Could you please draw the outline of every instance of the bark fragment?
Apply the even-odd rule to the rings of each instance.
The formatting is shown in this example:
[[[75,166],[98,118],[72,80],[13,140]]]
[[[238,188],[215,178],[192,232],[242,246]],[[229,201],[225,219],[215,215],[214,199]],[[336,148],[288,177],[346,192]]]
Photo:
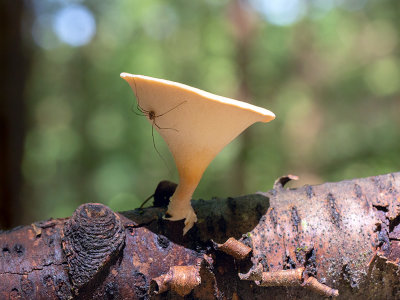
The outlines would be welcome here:
[[[304,268],[298,268],[296,269],[288,270],[284,270],[272,272],[263,272],[261,278],[259,285],[268,287],[273,286],[300,286],[302,282],[303,276]]]
[[[275,181],[273,187],[276,191],[277,190],[283,189],[286,184],[292,180],[298,180],[299,178],[298,176],[290,174],[289,174],[285,176],[282,176]]]
[[[106,268],[112,259],[118,255],[124,244],[125,238],[125,232],[119,216],[113,212],[107,207],[101,204],[91,203],[93,204],[83,204],[76,210],[71,218],[64,225],[62,237],[62,246],[68,263],[69,275],[74,288],[79,294],[79,289],[89,284],[100,271],[101,269]]]
[[[218,244],[218,250],[222,251],[229,255],[230,255],[236,259],[241,260],[245,259],[250,253],[252,249],[246,245],[232,237],[231,237],[223,244]]]
[[[170,289],[175,292],[182,297],[188,294],[197,286],[201,284],[200,270],[200,266],[175,266],[170,268],[169,272],[158,277],[153,279],[151,283],[149,293],[157,295],[165,292]]]
[[[339,294],[338,290],[334,289],[331,288],[319,282],[318,281],[315,277],[310,277],[304,282],[303,286],[311,290],[312,291],[317,293],[325,297],[337,297],[340,295]]]

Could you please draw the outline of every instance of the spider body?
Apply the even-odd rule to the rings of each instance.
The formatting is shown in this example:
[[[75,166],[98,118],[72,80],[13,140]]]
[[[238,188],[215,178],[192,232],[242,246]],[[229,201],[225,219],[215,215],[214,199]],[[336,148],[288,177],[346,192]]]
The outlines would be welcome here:
[[[154,111],[150,111],[148,114],[148,118],[151,120],[155,121],[156,116]]]
[[[169,169],[168,165],[163,157],[158,150],[155,143],[154,132],[154,126],[161,130],[167,130],[165,129],[173,130],[177,132],[178,132],[178,130],[174,128],[161,127],[156,123],[156,119],[170,112],[186,102],[188,101],[184,101],[180,103],[168,110],[163,113],[157,115],[155,111],[153,110],[147,110],[141,107],[139,97],[137,91],[136,85],[136,81],[134,81],[135,89],[135,95],[137,99],[137,111],[134,111],[134,113],[141,116],[146,116],[151,122],[152,120],[152,135],[153,145],[155,150],[162,160],[167,167]],[[139,111],[140,113],[136,112]]]
[[[136,115],[146,116],[150,119],[148,120],[154,121],[151,123],[159,129],[169,129],[178,132],[178,130],[173,128],[165,128],[161,127],[156,123],[156,119],[159,117],[163,116],[173,110],[177,108],[181,105],[188,101],[184,101],[178,104],[165,112],[158,115],[156,113],[154,110],[147,110],[141,107],[139,97],[137,91],[136,85],[136,81],[134,81],[135,89],[135,95],[137,99],[137,110],[141,112],[141,114],[140,114],[135,111]],[[154,141],[154,137],[153,135],[153,139]]]

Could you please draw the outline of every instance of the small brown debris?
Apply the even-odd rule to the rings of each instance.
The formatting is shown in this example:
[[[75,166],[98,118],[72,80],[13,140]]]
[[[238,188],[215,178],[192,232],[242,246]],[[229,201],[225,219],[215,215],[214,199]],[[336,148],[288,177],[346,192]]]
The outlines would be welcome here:
[[[42,228],[37,226],[35,223],[32,223],[31,225],[33,230],[35,234],[35,237],[40,237],[42,233]]]
[[[304,267],[300,267],[302,268],[298,268],[289,270],[284,270],[272,272],[263,272],[262,274],[262,278],[259,284],[261,286],[300,286],[302,282]]]
[[[156,295],[171,290],[183,297],[191,292],[196,286],[200,285],[201,281],[200,272],[200,267],[196,266],[175,266],[170,268],[169,272],[165,274],[153,279],[150,284],[150,293]]]
[[[298,176],[289,174],[285,176],[283,176],[277,179],[274,183],[273,188],[277,190],[284,188],[284,187],[289,181],[294,180],[298,180],[299,178]]]
[[[232,237],[231,237],[223,244],[218,244],[218,250],[222,251],[227,254],[230,255],[236,259],[241,260],[242,260],[248,256],[252,250],[251,248],[239,241]]]
[[[325,297],[337,297],[339,294],[338,290],[336,289],[331,288],[328,286],[319,282],[315,277],[310,277],[304,282],[303,286]]]

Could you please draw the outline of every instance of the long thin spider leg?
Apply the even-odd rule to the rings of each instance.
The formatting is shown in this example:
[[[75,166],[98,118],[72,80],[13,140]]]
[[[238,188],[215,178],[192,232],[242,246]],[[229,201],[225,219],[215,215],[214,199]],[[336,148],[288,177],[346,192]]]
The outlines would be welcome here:
[[[160,157],[163,161],[163,162],[169,171],[170,173],[171,171],[166,161],[159,151],[158,150],[155,143],[154,132],[154,128],[152,125],[152,136],[153,144],[154,148]],[[153,124],[155,124],[155,121],[153,121]]]
[[[134,83],[135,87],[134,93],[137,100],[136,108],[136,112],[134,108],[133,109],[133,104],[131,109],[136,115],[141,116],[147,116],[149,112],[149,111],[144,110],[140,105],[139,102],[140,102],[137,90],[137,87],[135,79],[133,78]]]
[[[133,78],[135,88],[134,93],[137,100],[137,104],[136,109],[145,115],[147,115],[151,112],[149,111],[148,111],[142,108],[140,104],[140,99],[138,95],[138,91],[136,83],[136,80]]]
[[[137,92],[137,87],[136,82],[134,77],[133,79],[135,88],[134,92],[136,99],[137,97],[137,102],[139,102],[139,98]],[[139,106],[140,108],[140,105]]]
[[[135,113],[136,114],[138,114],[135,109],[133,102],[131,106],[131,111]]]
[[[133,111],[136,115],[144,117],[148,115],[147,114],[139,113],[134,110]]]
[[[137,111],[133,108],[133,105],[131,109],[136,115],[141,116],[148,116],[148,113],[144,112],[139,106],[136,107]]]
[[[157,123],[156,124],[154,119],[153,125],[155,125],[158,129],[163,130],[168,129],[169,130],[173,130],[177,132],[178,132],[180,131],[174,128],[172,128],[160,127]]]
[[[133,107],[133,104],[131,109],[136,115],[141,116],[148,116],[148,112],[144,110],[144,109],[140,107],[138,103],[137,103],[136,107],[136,111]]]
[[[140,106],[139,101],[138,99],[137,104],[137,109],[143,113],[148,114],[152,111],[150,111],[145,109]]]
[[[139,111],[144,114],[147,115],[151,112],[149,111],[144,109],[138,104],[140,103],[137,103],[137,107],[136,107],[138,111]]]
[[[163,113],[155,116],[156,117],[160,117],[179,107],[181,105],[185,103],[186,102],[187,102],[186,100],[180,103],[174,107]]]

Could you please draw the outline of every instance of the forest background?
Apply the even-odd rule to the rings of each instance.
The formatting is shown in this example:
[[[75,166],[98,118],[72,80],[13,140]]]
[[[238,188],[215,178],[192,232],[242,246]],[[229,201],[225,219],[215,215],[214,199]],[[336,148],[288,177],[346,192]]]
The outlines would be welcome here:
[[[70,216],[78,205],[85,202],[100,202],[117,211],[136,208],[153,192],[158,182],[164,179],[178,181],[173,160],[162,138],[154,131],[155,145],[165,160],[166,165],[154,149],[151,126],[146,119],[135,114],[136,100],[128,84],[118,77],[121,72],[146,75],[180,82],[217,94],[249,102],[270,109],[278,116],[269,124],[255,124],[221,152],[209,167],[195,193],[194,198],[226,197],[269,190],[277,177],[290,173],[301,176],[295,186],[383,174],[400,170],[400,2],[395,0],[290,0],[286,1],[240,0],[173,1],[147,0],[95,1],[37,0],[29,1],[3,2],[1,12],[6,17],[0,38],[1,59],[6,65],[0,72],[4,87],[1,114],[1,181],[0,224],[2,229],[43,219]],[[19,41],[16,48],[11,41]]]

